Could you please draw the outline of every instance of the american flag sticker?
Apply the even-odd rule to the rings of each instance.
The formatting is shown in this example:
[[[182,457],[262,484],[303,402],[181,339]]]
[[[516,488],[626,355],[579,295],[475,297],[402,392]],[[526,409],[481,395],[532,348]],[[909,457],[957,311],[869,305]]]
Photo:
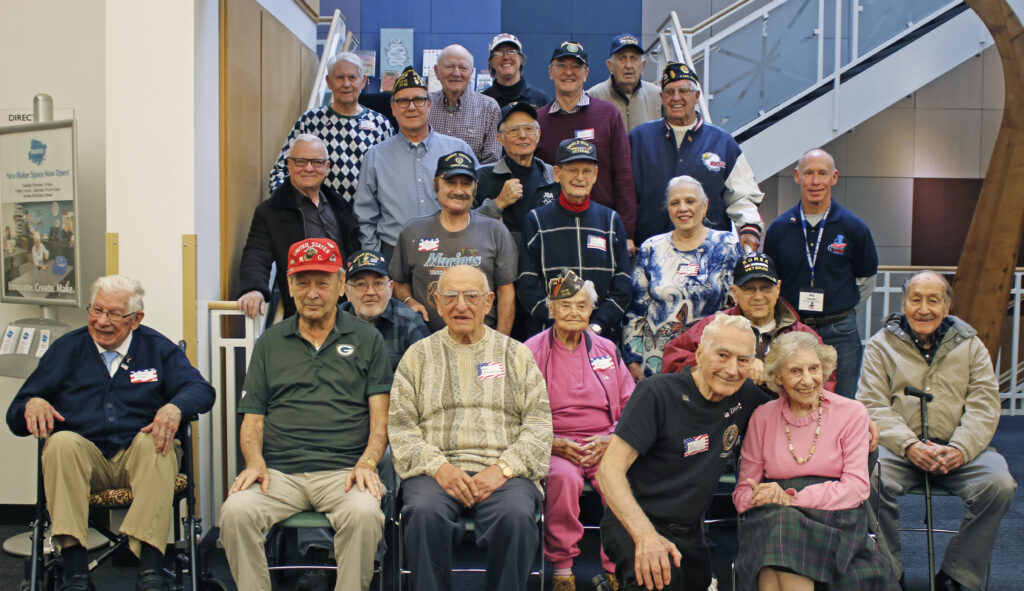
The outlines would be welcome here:
[[[699,272],[699,264],[691,264],[681,263],[677,269],[676,274],[682,276],[696,276]]]
[[[709,448],[709,434],[705,434],[689,438],[684,440],[684,457],[688,457],[700,453],[707,451]]]
[[[587,239],[587,248],[596,249],[603,251],[607,251],[607,242],[606,238],[599,236],[590,235]]]
[[[419,240],[418,247],[418,252],[428,252],[437,251],[439,247],[439,239],[436,238],[432,239],[428,239],[424,238]]]
[[[590,359],[592,367],[595,371],[600,371],[614,368],[614,363],[610,355],[603,356]]]
[[[488,363],[483,363],[477,364],[478,379],[488,379],[501,377],[505,376],[504,366],[502,362],[490,362]]]
[[[130,372],[130,383],[137,383],[156,382],[158,378],[156,368],[152,368],[150,369],[146,369]]]

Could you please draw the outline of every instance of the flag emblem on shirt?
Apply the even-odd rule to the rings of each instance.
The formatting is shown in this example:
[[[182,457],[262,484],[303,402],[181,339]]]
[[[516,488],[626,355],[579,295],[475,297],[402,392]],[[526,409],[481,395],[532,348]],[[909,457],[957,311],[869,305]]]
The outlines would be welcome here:
[[[709,434],[703,434],[698,436],[688,438],[684,440],[684,457],[688,457],[700,453],[707,451],[709,448]]]
[[[699,264],[691,264],[681,263],[677,269],[676,274],[682,276],[696,276],[699,271]]]
[[[611,355],[607,355],[590,359],[592,367],[595,371],[605,370],[614,368],[615,365]]]
[[[607,251],[607,241],[605,237],[591,235],[587,237],[587,242],[586,244],[587,248],[595,249],[603,251]]]
[[[506,376],[503,363],[499,362],[489,362],[487,363],[483,363],[477,364],[478,379],[488,379],[502,377]]]
[[[137,383],[156,382],[158,378],[156,368],[152,368],[150,369],[144,369],[130,372],[130,379],[131,383]]]
[[[435,238],[431,239],[424,238],[419,240],[418,247],[418,252],[430,252],[438,250],[439,246],[439,239]]]

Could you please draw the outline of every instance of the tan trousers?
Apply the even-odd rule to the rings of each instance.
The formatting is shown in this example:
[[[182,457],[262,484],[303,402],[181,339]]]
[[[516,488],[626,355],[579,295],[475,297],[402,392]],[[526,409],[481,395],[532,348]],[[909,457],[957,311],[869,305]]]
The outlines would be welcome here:
[[[130,445],[108,460],[93,443],[72,431],[60,431],[50,436],[45,444],[42,459],[45,491],[54,535],[68,535],[86,546],[88,535],[88,498],[91,492],[111,488],[132,488],[134,499],[122,523],[120,531],[131,538],[129,546],[137,557],[141,550],[140,541],[150,545],[163,552],[166,546],[173,513],[173,488],[181,452],[180,446],[175,445],[175,452],[162,456],[156,453],[152,434],[138,432]]]
[[[368,590],[373,574],[373,559],[382,534],[384,518],[379,501],[368,492],[361,492],[355,486],[346,494],[344,488],[348,470],[287,474],[270,469],[269,493],[263,494],[257,483],[228,497],[220,511],[220,535],[237,589],[249,591],[270,591],[271,587],[264,548],[266,532],[275,524],[298,512],[317,511],[325,514],[334,529],[335,558],[338,566],[335,591]]]

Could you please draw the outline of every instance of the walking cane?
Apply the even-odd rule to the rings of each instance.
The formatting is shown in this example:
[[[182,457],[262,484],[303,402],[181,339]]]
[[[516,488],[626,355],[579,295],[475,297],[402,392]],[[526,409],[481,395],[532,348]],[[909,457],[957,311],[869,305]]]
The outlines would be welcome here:
[[[926,530],[928,549],[928,571],[930,584],[929,591],[935,591],[935,563],[933,536],[932,504],[929,472],[924,471]],[[916,388],[907,386],[904,391],[905,395],[920,398],[922,429],[921,441],[927,441],[929,437],[928,433],[927,402],[932,401],[933,395]]]

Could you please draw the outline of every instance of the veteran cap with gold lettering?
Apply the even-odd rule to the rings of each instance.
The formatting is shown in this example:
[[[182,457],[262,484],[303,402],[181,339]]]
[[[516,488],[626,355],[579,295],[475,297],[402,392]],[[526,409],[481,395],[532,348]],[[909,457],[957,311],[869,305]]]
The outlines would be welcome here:
[[[699,80],[695,72],[683,63],[675,62],[670,62],[664,67],[661,79],[661,87],[663,88],[670,83],[682,80],[690,80],[699,85]]]
[[[572,138],[561,141],[556,152],[555,164],[560,165],[567,162],[583,160],[598,162],[596,147],[588,141],[577,138]]]
[[[463,175],[471,177],[475,181],[477,178],[474,160],[469,154],[460,151],[456,151],[440,157],[437,163],[435,177],[442,177],[447,180],[454,176]]]

